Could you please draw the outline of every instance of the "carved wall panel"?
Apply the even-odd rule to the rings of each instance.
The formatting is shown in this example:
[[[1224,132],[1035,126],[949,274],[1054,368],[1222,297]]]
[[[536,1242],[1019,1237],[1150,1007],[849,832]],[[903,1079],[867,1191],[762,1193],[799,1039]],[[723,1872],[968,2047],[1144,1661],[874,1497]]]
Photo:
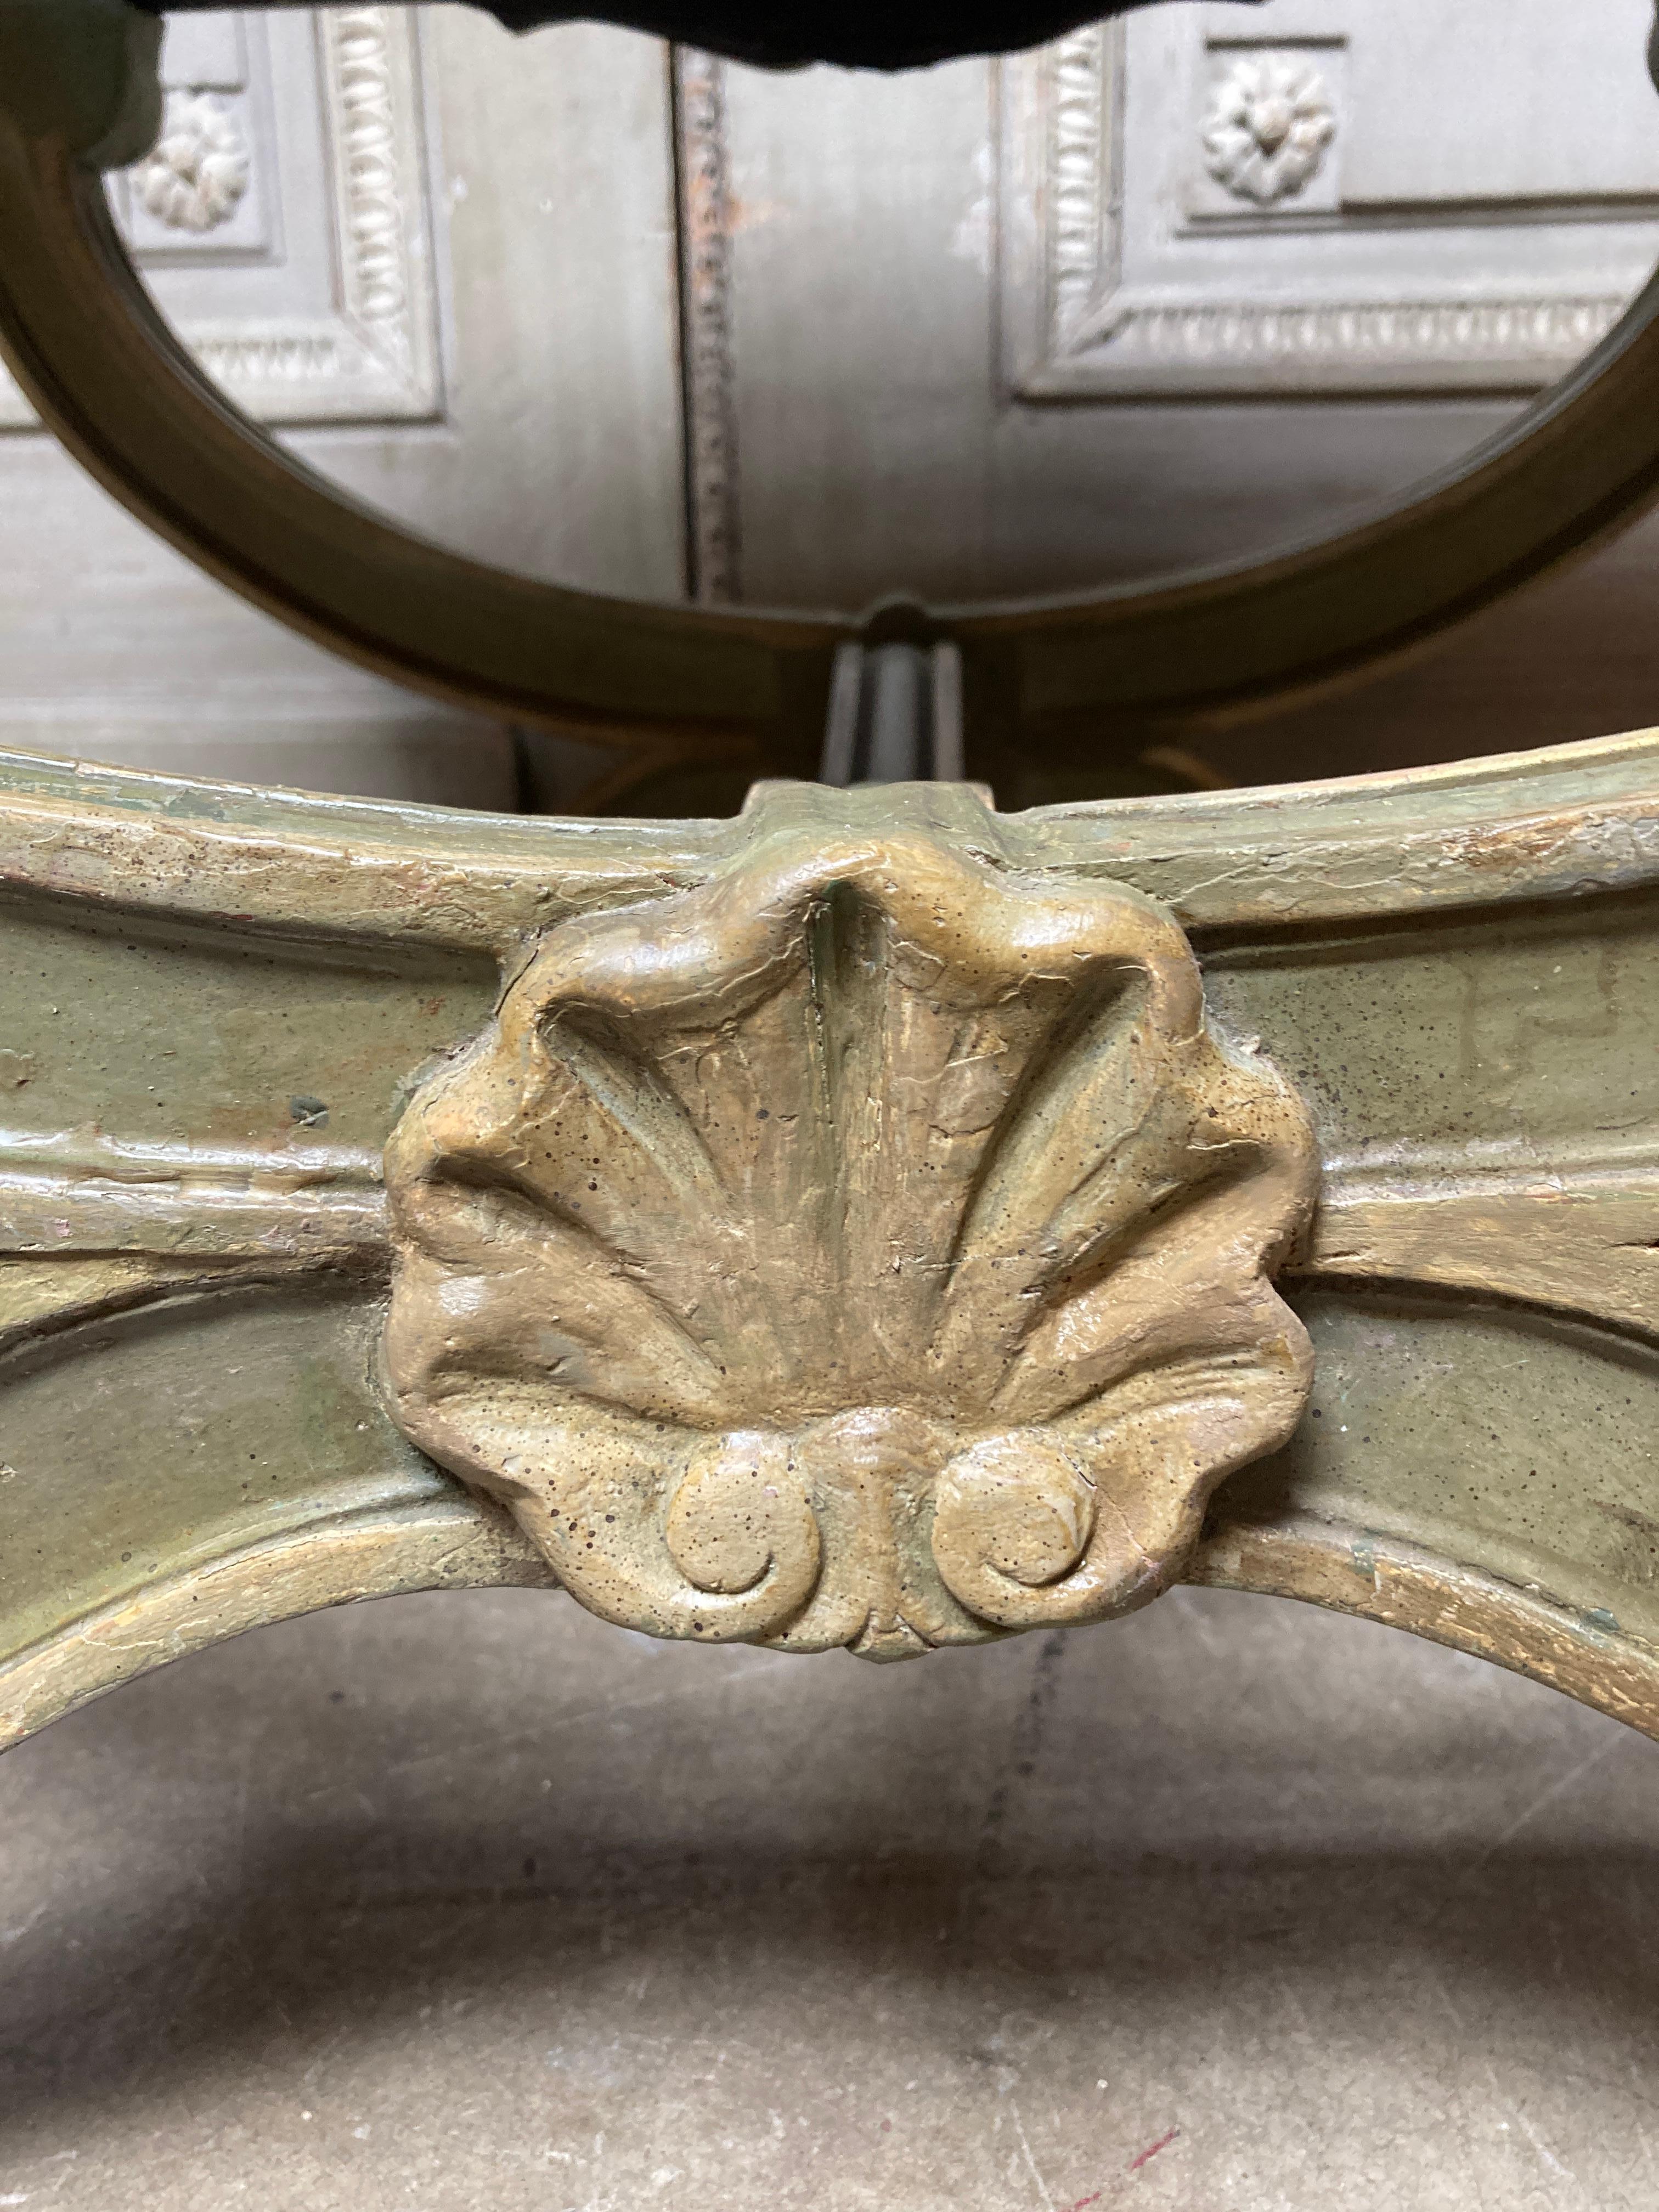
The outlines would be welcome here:
[[[367,6],[186,17],[169,22],[162,60],[167,100],[162,139],[149,159],[111,182],[117,219],[160,301],[205,368],[246,410],[276,423],[428,420],[441,411],[442,389],[417,33],[412,10]],[[16,387],[0,368],[0,427],[27,428],[33,419]]]
[[[702,597],[855,607],[898,586],[945,600],[1062,591],[1228,558],[1314,535],[1436,473],[1576,362],[1608,330],[1659,255],[1659,108],[1644,65],[1646,0],[1612,0],[1565,25],[1556,0],[1406,0],[1385,11],[1357,0],[1267,0],[1264,6],[1159,5],[996,66],[969,61],[903,81],[816,73],[793,79],[682,55],[678,118],[691,577]],[[1249,422],[1188,400],[1272,399]],[[1574,726],[1646,717],[1639,703]],[[1328,399],[1391,399],[1339,416]]]
[[[236,400],[286,430],[287,447],[357,499],[481,560],[617,591],[671,598],[680,585],[682,511],[667,76],[660,46],[580,24],[515,40],[477,9],[349,8],[193,18],[169,30],[169,122],[156,157],[114,185],[118,215],[167,313]],[[0,435],[0,732],[9,744],[191,774],[510,809],[521,790],[510,735],[500,724],[430,703],[339,660],[232,598],[124,514],[50,438],[31,430],[9,386],[11,434]]]
[[[1615,0],[1572,30],[1548,0],[1446,8],[1419,0],[1381,12],[1349,0],[1275,0],[1258,15],[1224,6],[1156,9],[1124,24],[1089,28],[1004,66],[1001,174],[1006,372],[1024,398],[1264,392],[1534,389],[1554,379],[1609,328],[1659,252],[1659,116],[1641,64],[1647,14],[1640,0]]]

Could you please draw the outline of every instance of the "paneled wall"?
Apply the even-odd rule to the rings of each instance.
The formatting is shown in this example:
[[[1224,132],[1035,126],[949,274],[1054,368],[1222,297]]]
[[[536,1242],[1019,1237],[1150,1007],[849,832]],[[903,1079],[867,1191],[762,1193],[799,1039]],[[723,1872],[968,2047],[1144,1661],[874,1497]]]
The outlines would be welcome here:
[[[683,528],[672,159],[663,54],[653,43],[580,27],[520,43],[472,10],[365,8],[184,19],[168,27],[168,131],[155,157],[113,185],[117,210],[160,302],[228,391],[308,460],[360,497],[488,558],[599,585],[671,596],[681,588]],[[517,786],[510,737],[351,670],[244,606],[128,520],[28,419],[15,390],[0,392],[0,739],[199,773],[510,805]]]
[[[1610,326],[1659,253],[1659,107],[1642,66],[1646,0],[1277,0],[1158,8],[999,65],[971,61],[897,79],[817,70],[775,78],[611,29],[573,26],[516,41],[471,10],[367,8],[184,19],[168,32],[167,131],[155,156],[112,185],[118,217],[162,305],[229,392],[353,493],[483,556],[567,580],[658,597],[853,606],[899,587],[946,599],[1051,592],[1230,557],[1334,526],[1443,465],[1540,392]],[[19,394],[0,383],[0,738],[202,772],[511,805],[517,772],[509,737],[343,667],[232,600],[130,523],[30,423]],[[1249,779],[1542,743],[1659,718],[1659,650],[1650,616],[1659,537],[1646,525],[1589,562],[1362,688],[1199,743],[1213,774]]]

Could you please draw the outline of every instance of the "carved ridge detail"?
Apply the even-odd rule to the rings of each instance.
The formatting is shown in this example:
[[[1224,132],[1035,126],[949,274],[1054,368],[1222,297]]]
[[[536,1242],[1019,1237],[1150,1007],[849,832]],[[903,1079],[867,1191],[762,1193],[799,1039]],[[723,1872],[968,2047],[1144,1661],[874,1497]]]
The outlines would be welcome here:
[[[1079,330],[1097,325],[1102,295],[1114,290],[1120,278],[1117,202],[1121,186],[1117,173],[1122,133],[1115,126],[1121,88],[1124,36],[1121,23],[1089,27],[1055,43],[1052,54],[1051,105],[1052,190],[1049,239],[1051,314],[1056,341],[1063,351],[1073,349]]]
[[[1543,360],[1572,361],[1613,329],[1626,305],[1620,297],[1589,297],[1555,301],[1515,299],[1452,301],[1334,301],[1316,306],[1242,301],[1128,310],[1106,304],[1078,326],[1066,349],[1066,359],[1082,368],[1090,352],[1110,340],[1115,357],[1158,363],[1214,364],[1329,362],[1364,360],[1410,365],[1525,349]]]
[[[671,50],[678,216],[681,343],[686,507],[687,589],[693,599],[706,604],[730,604],[741,598],[740,520],[732,318],[732,231],[725,94],[725,63],[718,55],[678,45]]]
[[[538,943],[483,1037],[416,1096],[386,1149],[395,1281],[384,1347],[391,1405],[405,1433],[443,1465],[507,1505],[568,1589],[599,1614],[653,1633],[896,1657],[1035,1626],[1100,1619],[1140,1606],[1180,1577],[1216,1483],[1289,1436],[1312,1379],[1308,1340],[1269,1282],[1310,1215],[1318,1169],[1306,1114],[1273,1070],[1211,1032],[1192,951],[1166,912],[1119,884],[1021,878],[911,830],[827,839],[799,828],[770,836],[696,888],[556,927]]]
[[[419,42],[413,9],[359,5],[340,11],[316,10],[315,35],[319,100],[328,125],[330,250],[337,270],[334,300],[325,310],[288,308],[246,330],[225,318],[185,323],[181,334],[202,367],[258,420],[277,422],[429,419],[442,409],[435,302],[430,271],[411,246],[410,230],[422,191],[418,106]],[[0,364],[0,432],[34,426],[33,412]]]
[[[328,44],[331,99],[337,117],[345,237],[349,247],[344,271],[347,304],[352,314],[392,338],[403,360],[409,350],[402,320],[408,302],[403,244],[404,210],[399,192],[395,137],[396,125],[386,10],[378,6],[321,13],[319,19]]]
[[[1005,310],[1017,325],[1032,317],[1008,368],[1012,389],[1029,399],[1267,389],[1334,391],[1437,386],[1533,389],[1575,364],[1616,325],[1630,304],[1626,294],[1589,290],[1573,297],[1505,290],[1470,296],[1279,300],[1175,301],[1139,296],[1123,272],[1124,157],[1128,32],[1117,21],[1078,29],[1036,52],[1001,64],[1012,95],[1004,155],[1003,221],[1011,235],[1031,226],[1030,288],[1020,254],[1005,255]],[[1322,130],[1316,112],[1304,122]]]

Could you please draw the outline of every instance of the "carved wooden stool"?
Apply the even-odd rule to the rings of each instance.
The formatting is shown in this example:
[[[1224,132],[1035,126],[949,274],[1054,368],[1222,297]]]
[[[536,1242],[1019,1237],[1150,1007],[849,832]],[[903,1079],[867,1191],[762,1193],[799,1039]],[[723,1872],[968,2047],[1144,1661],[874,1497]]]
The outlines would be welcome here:
[[[1389,517],[1265,564],[1037,609],[881,609],[866,624],[642,607],[552,588],[462,561],[348,503],[234,414],[159,323],[111,229],[99,176],[154,131],[155,24],[114,0],[0,0],[0,338],[58,434],[135,511],[252,600],[399,680],[544,727],[747,764],[756,789],[739,819],[657,823],[502,818],[263,793],[14,757],[0,767],[5,961],[0,996],[0,1705],[12,1740],[133,1674],[252,1626],[365,1595],[493,1582],[541,1584],[653,1634],[889,1657],[1132,1610],[1181,1579],[1313,1600],[1481,1653],[1659,1734],[1659,738],[1635,737],[1400,776],[1000,815],[974,786],[1012,755],[1125,743],[1366,663],[1486,603],[1624,517],[1659,483],[1659,289],[1542,408]]]

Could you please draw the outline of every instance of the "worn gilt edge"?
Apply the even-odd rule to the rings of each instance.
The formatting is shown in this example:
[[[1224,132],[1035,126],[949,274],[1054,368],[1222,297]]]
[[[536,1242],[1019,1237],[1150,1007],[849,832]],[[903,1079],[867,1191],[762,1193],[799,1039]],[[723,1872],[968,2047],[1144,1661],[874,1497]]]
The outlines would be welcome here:
[[[1290,1273],[1326,1283],[1395,1282],[1495,1297],[1597,1322],[1617,1331],[1659,1339],[1659,1164],[1492,1174],[1401,1186],[1337,1178],[1327,1186],[1307,1252]]]
[[[145,1586],[79,1619],[0,1667],[0,1748],[5,1748],[120,1683],[249,1629],[356,1601],[422,1590],[507,1586],[550,1587],[550,1575],[502,1514],[459,1497],[344,1514],[289,1531]]]
[[[752,811],[733,820],[647,823],[518,818],[268,793],[18,755],[0,757],[0,886],[290,934],[439,946],[501,956],[524,937],[586,907],[629,902],[700,881],[776,827],[845,828],[869,817],[904,821],[967,842],[995,864],[1052,874],[1105,875],[1163,901],[1188,930],[1241,930],[1377,919],[1650,884],[1659,878],[1659,732],[1649,732],[1444,768],[1231,793],[995,814],[963,787],[886,787],[873,796],[772,785]]]
[[[448,1588],[553,1586],[544,1565],[501,1513],[460,1497],[343,1516],[229,1553],[184,1576],[143,1588],[64,1628],[0,1667],[0,1747],[11,1745],[118,1685],[252,1627],[359,1600]],[[1359,1528],[1305,1517],[1273,1525],[1219,1523],[1206,1538],[1183,1578],[1193,1585],[1296,1599],[1407,1631],[1487,1660],[1559,1690],[1651,1736],[1659,1736],[1659,1649],[1549,1598]]]
[[[42,1258],[0,1254],[0,1355],[92,1322],[165,1300],[218,1295],[232,1291],[312,1281],[324,1267],[345,1274],[363,1273],[361,1254],[333,1253],[325,1259],[180,1258],[125,1252]]]
[[[1609,1616],[1593,1615],[1486,1573],[1358,1528],[1300,1516],[1270,1523],[1227,1523],[1220,1516],[1183,1577],[1192,1584],[1293,1598],[1401,1629],[1486,1660],[1548,1686],[1652,1737],[1659,1738],[1659,1648],[1618,1627]]]
[[[1542,1164],[1499,1173],[1449,1158],[1405,1166],[1390,1180],[1328,1164],[1311,1230],[1285,1269],[1285,1281],[1333,1285],[1388,1283],[1468,1292],[1573,1316],[1631,1334],[1659,1340],[1659,1162]],[[365,1157],[360,1169],[333,1188],[262,1194],[185,1173],[170,1184],[122,1188],[66,1176],[46,1183],[0,1171],[0,1347],[25,1335],[181,1292],[298,1279],[318,1270],[348,1270],[378,1287],[390,1266],[390,1231],[378,1162]]]
[[[297,1256],[383,1245],[386,1233],[380,1156],[362,1147],[310,1146],[302,1151],[199,1145],[120,1143],[88,1129],[24,1133],[0,1129],[0,1249],[46,1254],[88,1248],[242,1256]]]
[[[371,1288],[385,1279],[389,1261],[379,1156],[337,1146],[284,1155],[244,1148],[121,1146],[78,1129],[46,1136],[0,1132],[0,1349],[158,1299],[304,1279],[322,1270],[343,1273]]]

